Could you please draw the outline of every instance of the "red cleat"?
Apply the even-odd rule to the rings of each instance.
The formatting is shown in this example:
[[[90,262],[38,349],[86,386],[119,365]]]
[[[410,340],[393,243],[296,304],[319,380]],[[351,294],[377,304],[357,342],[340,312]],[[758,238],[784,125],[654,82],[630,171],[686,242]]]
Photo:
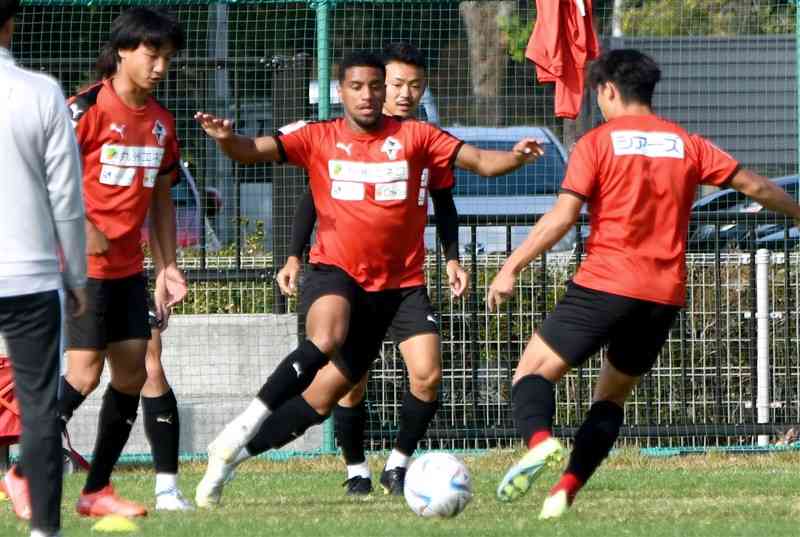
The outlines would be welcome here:
[[[127,517],[132,517],[147,516],[147,511],[145,507],[137,503],[121,498],[116,494],[112,485],[109,484],[101,490],[91,493],[81,493],[76,506],[76,510],[81,516],[90,517],[102,517],[108,515],[117,515]]]
[[[11,502],[16,516],[23,520],[30,520],[31,516],[30,497],[27,479],[16,474],[16,465],[11,467],[0,482],[0,490],[6,494]]]

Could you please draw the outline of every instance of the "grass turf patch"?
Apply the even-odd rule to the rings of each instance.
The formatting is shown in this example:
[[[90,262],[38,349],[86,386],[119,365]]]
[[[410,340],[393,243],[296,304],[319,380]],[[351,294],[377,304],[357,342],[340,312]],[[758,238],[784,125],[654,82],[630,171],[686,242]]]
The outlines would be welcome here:
[[[438,536],[584,536],[709,537],[797,535],[797,521],[800,516],[800,456],[796,453],[745,456],[719,453],[667,459],[648,458],[623,449],[612,456],[579,495],[573,509],[556,523],[536,520],[542,500],[557,476],[546,472],[527,496],[514,503],[500,504],[493,495],[499,478],[523,452],[493,451],[485,455],[464,457],[474,481],[474,499],[462,515],[450,520],[419,519],[408,509],[403,498],[384,496],[379,489],[365,499],[344,497],[342,463],[335,457],[281,461],[251,461],[240,468],[234,481],[227,486],[221,508],[187,513],[151,512],[148,518],[137,520],[141,531],[130,535],[185,537],[242,536]],[[153,473],[148,467],[118,470],[113,481],[120,494],[153,506]],[[65,537],[88,536],[95,521],[76,517],[73,507],[85,475],[68,475],[65,481],[64,519]],[[27,525],[16,521],[7,502],[0,505],[0,536],[27,535]],[[191,498],[205,466],[195,463],[182,466],[180,480],[184,493]],[[374,477],[379,475],[382,459],[370,459]]]

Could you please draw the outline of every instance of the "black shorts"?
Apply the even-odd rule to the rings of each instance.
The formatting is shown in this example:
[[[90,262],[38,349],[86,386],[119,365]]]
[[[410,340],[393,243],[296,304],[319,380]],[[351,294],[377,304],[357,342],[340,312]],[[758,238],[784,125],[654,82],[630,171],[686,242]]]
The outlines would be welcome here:
[[[608,344],[608,359],[617,370],[632,376],[641,376],[652,368],[681,307],[625,297],[583,287],[570,281],[566,293],[538,330],[538,335],[572,367],[580,366],[604,346]]]
[[[425,287],[421,286],[373,292],[364,291],[346,272],[334,266],[318,264],[311,266],[302,283],[300,297],[300,310],[306,315],[312,304],[320,297],[333,294],[344,297],[351,304],[351,317],[347,336],[337,356],[333,361],[339,370],[352,382],[358,382],[368,371],[379,354],[383,342],[388,332],[397,345],[413,336],[425,333],[438,333],[437,321]]]
[[[67,349],[84,349],[105,350],[109,343],[137,339],[150,340],[150,328],[148,317],[147,287],[145,277],[141,274],[118,279],[100,279],[88,278],[86,289],[88,302],[86,312],[78,318],[67,317]]]

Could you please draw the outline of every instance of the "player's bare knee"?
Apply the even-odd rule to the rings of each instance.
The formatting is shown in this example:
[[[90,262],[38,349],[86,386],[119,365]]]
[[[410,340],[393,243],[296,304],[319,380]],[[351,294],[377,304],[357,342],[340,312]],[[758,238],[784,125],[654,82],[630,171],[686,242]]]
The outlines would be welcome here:
[[[325,333],[315,334],[309,337],[309,339],[320,351],[328,356],[331,356],[338,351],[344,342],[345,336],[334,332],[323,332]]]
[[[129,394],[131,395],[140,393],[147,380],[147,373],[145,368],[139,368],[137,369],[130,369],[125,374],[113,375],[111,382],[115,389],[123,393]]]
[[[413,395],[419,399],[425,401],[432,401],[436,399],[442,375],[441,369],[437,367],[423,372],[418,372],[414,374],[410,374],[410,390]]]
[[[357,385],[349,392],[341,398],[338,404],[341,406],[351,408],[355,407],[363,401],[365,397],[365,388],[361,384]]]
[[[93,368],[86,368],[82,370],[69,371],[69,372],[66,378],[70,385],[83,396],[87,396],[95,390],[99,384],[101,375],[101,370]]]

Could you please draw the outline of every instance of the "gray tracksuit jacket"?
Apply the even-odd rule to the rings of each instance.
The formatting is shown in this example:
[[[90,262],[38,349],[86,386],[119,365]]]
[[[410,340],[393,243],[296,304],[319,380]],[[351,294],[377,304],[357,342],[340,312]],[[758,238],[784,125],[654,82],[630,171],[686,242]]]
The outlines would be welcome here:
[[[57,82],[49,77],[17,67],[8,50],[0,47],[0,296],[14,296],[59,289],[64,285],[68,288],[84,287],[86,283],[86,264],[84,218],[80,156],[65,98]]]

